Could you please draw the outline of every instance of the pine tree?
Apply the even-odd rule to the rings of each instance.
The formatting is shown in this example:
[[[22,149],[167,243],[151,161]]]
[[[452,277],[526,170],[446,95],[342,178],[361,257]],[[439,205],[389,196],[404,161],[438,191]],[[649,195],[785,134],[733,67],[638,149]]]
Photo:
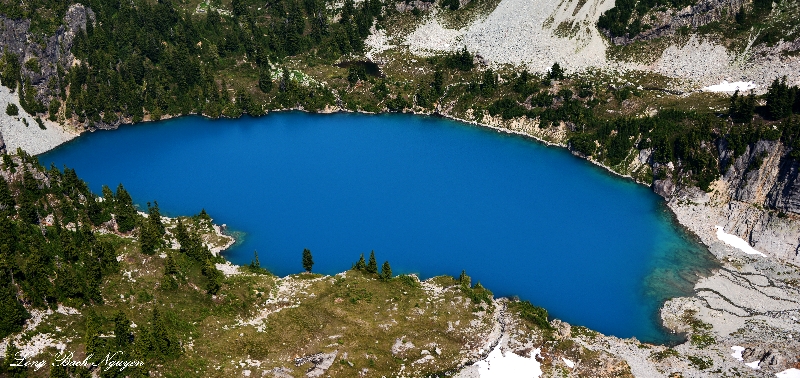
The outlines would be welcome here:
[[[180,352],[180,346],[178,342],[172,334],[166,320],[159,310],[158,305],[154,306],[151,321],[151,329],[150,331],[154,349],[161,358],[169,358],[177,356]]]
[[[5,355],[6,356],[2,361],[4,362],[0,366],[0,375],[10,378],[25,377],[29,376],[25,367],[10,366],[16,359],[20,351],[16,346],[13,341],[9,341],[6,348]]]
[[[392,278],[392,273],[390,265],[388,261],[385,261],[382,266],[380,276],[380,278],[384,280],[388,280]]]
[[[148,202],[148,220],[153,227],[158,231],[159,235],[165,235],[165,227],[162,222],[159,207],[157,201],[154,201],[154,206],[153,204],[152,208]]]
[[[795,100],[795,91],[790,89],[786,82],[786,75],[781,79],[776,78],[771,85],[766,95],[767,109],[771,118],[777,120],[785,118],[792,114],[792,110]]]
[[[132,343],[133,339],[133,335],[130,327],[131,323],[123,311],[118,311],[114,316],[114,328],[115,342],[117,347],[123,349],[121,350],[126,350],[128,346]]]
[[[16,204],[11,192],[7,181],[0,175],[0,217],[8,217],[13,216],[16,212],[15,208]]]
[[[165,262],[164,274],[166,275],[170,275],[177,274],[178,272],[177,264],[175,262],[174,257],[172,252],[168,252],[167,255]]]
[[[377,273],[378,269],[377,264],[375,257],[374,251],[375,250],[371,251],[368,263],[366,267],[366,272],[371,273]]]
[[[15,286],[13,285],[9,276],[3,269],[0,273],[0,315],[0,339],[4,338],[12,333],[21,331],[26,319],[29,318],[29,314],[17,298]]]
[[[309,249],[305,249],[303,250],[302,259],[302,263],[303,267],[306,272],[311,272],[314,263],[312,255],[310,250]]]
[[[188,247],[189,239],[189,235],[187,229],[183,223],[181,218],[178,218],[178,224],[175,230],[175,235],[177,240],[180,245],[181,250],[184,251]]]
[[[149,222],[145,221],[141,225],[139,229],[139,238],[141,254],[142,253],[146,255],[154,255],[158,245],[159,238],[156,230]]]
[[[470,277],[466,275],[465,270],[462,270],[462,271],[459,277],[459,283],[462,285],[466,285],[468,288],[470,285]]]
[[[269,69],[266,68],[261,70],[259,77],[258,88],[264,93],[268,93],[272,91],[273,87],[273,83]]]
[[[207,258],[204,265],[202,269],[202,274],[207,277],[208,281],[206,287],[208,293],[214,295],[218,294],[220,290],[224,275],[221,271],[219,271],[213,263]]]
[[[356,270],[363,271],[366,269],[366,263],[362,252],[358,261],[354,266],[355,271]]]
[[[132,199],[129,194],[125,189],[122,184],[119,184],[116,191],[115,200],[114,212],[116,216],[117,227],[119,232],[127,233],[135,228],[136,224],[136,210],[133,205]]]
[[[562,80],[565,78],[564,73],[564,71],[557,62],[553,64],[553,65],[548,73],[548,78],[555,80]]]
[[[254,250],[254,257],[250,264],[250,268],[255,269],[260,269],[260,263],[257,251]]]

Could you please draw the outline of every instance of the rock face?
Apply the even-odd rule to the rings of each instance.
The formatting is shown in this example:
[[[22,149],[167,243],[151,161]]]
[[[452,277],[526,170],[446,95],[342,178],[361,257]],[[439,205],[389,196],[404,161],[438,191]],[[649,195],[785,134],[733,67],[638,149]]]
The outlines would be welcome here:
[[[7,151],[5,143],[2,137],[2,134],[0,134],[0,155],[8,153],[7,152]]]
[[[674,34],[682,27],[689,27],[694,29],[712,22],[719,21],[737,13],[747,1],[745,0],[701,0],[694,6],[689,6],[683,9],[675,11],[671,9],[649,13],[650,19],[643,19],[643,24],[649,24],[651,28],[631,38],[624,36],[610,38],[612,42],[617,45],[625,45],[636,41],[653,39]],[[610,37],[608,31],[604,32]]]
[[[94,22],[95,18],[94,12],[80,4],[74,4],[67,9],[63,23],[52,36],[43,38],[30,34],[30,20],[13,20],[0,15],[0,53],[10,52],[18,55],[22,70],[23,77],[29,78],[37,91],[36,98],[48,106],[51,94],[60,92],[58,80],[52,80],[57,77],[59,66],[66,70],[73,65],[75,59],[71,51],[75,37],[80,30],[85,30],[86,22]],[[38,60],[40,70],[36,72],[29,70],[24,63],[33,58]]]
[[[723,176],[711,185],[711,192],[706,193],[697,188],[675,185],[673,179],[655,180],[652,187],[655,192],[666,199],[682,224],[697,235],[708,246],[718,241],[715,226],[722,226],[726,232],[734,234],[747,241],[756,249],[768,255],[789,261],[800,262],[800,177],[800,162],[788,156],[790,151],[779,141],[761,140],[748,146],[742,155],[736,157],[723,141],[718,147],[722,152],[719,157],[722,166],[728,167]]]

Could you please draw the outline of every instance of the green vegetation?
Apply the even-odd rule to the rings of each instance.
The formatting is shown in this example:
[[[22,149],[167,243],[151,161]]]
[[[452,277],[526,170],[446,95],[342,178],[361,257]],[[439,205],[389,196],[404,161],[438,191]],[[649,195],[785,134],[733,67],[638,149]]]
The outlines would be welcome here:
[[[302,264],[305,271],[310,273],[314,264],[312,255],[309,249],[305,249],[303,250],[302,259]]]
[[[9,103],[6,108],[6,114],[10,116],[15,116],[19,115],[19,110],[16,104],[10,103]]]
[[[696,3],[696,0],[620,0],[615,2],[615,6],[601,15],[598,21],[598,27],[608,30],[612,36],[627,36],[632,37],[651,27],[642,19],[651,9],[664,7],[677,8],[679,9]]]

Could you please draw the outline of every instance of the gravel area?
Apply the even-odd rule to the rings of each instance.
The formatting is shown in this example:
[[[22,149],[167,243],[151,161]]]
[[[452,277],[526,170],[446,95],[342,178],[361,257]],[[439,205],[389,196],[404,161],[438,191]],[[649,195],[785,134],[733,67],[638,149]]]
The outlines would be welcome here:
[[[19,147],[31,155],[36,155],[47,151],[78,136],[77,133],[67,131],[55,122],[43,119],[46,130],[40,128],[33,117],[27,114],[19,104],[18,93],[13,93],[7,88],[0,85],[0,134],[5,143],[8,152],[13,153]],[[14,103],[19,109],[19,116],[10,116],[5,113],[8,103]],[[27,126],[23,123],[23,119],[27,121]]]

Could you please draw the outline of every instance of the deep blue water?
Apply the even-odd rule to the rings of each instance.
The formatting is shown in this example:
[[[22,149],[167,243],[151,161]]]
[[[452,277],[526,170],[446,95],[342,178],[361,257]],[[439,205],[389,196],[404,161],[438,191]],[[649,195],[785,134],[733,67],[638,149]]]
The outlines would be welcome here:
[[[331,274],[346,270],[363,254],[375,250],[379,264],[388,259],[395,273],[417,273],[423,278],[444,274],[457,276],[462,270],[500,296],[516,296],[548,309],[552,316],[606,333],[654,342],[675,341],[659,327],[657,311],[664,299],[690,292],[693,279],[713,264],[709,253],[674,225],[661,200],[646,187],[615,177],[559,148],[550,148],[526,139],[436,118],[401,115],[315,115],[294,112],[234,120],[211,120],[193,117],[123,127],[117,131],[90,133],[39,157],[42,164],[73,167],[97,194],[104,183],[112,188],[122,182],[139,205],[156,199],[166,215],[192,215],[204,208],[217,222],[244,233],[242,240],[226,256],[235,263],[248,264],[257,249],[262,265],[280,276],[301,271],[301,251],[307,247],[313,252],[316,272]]]

